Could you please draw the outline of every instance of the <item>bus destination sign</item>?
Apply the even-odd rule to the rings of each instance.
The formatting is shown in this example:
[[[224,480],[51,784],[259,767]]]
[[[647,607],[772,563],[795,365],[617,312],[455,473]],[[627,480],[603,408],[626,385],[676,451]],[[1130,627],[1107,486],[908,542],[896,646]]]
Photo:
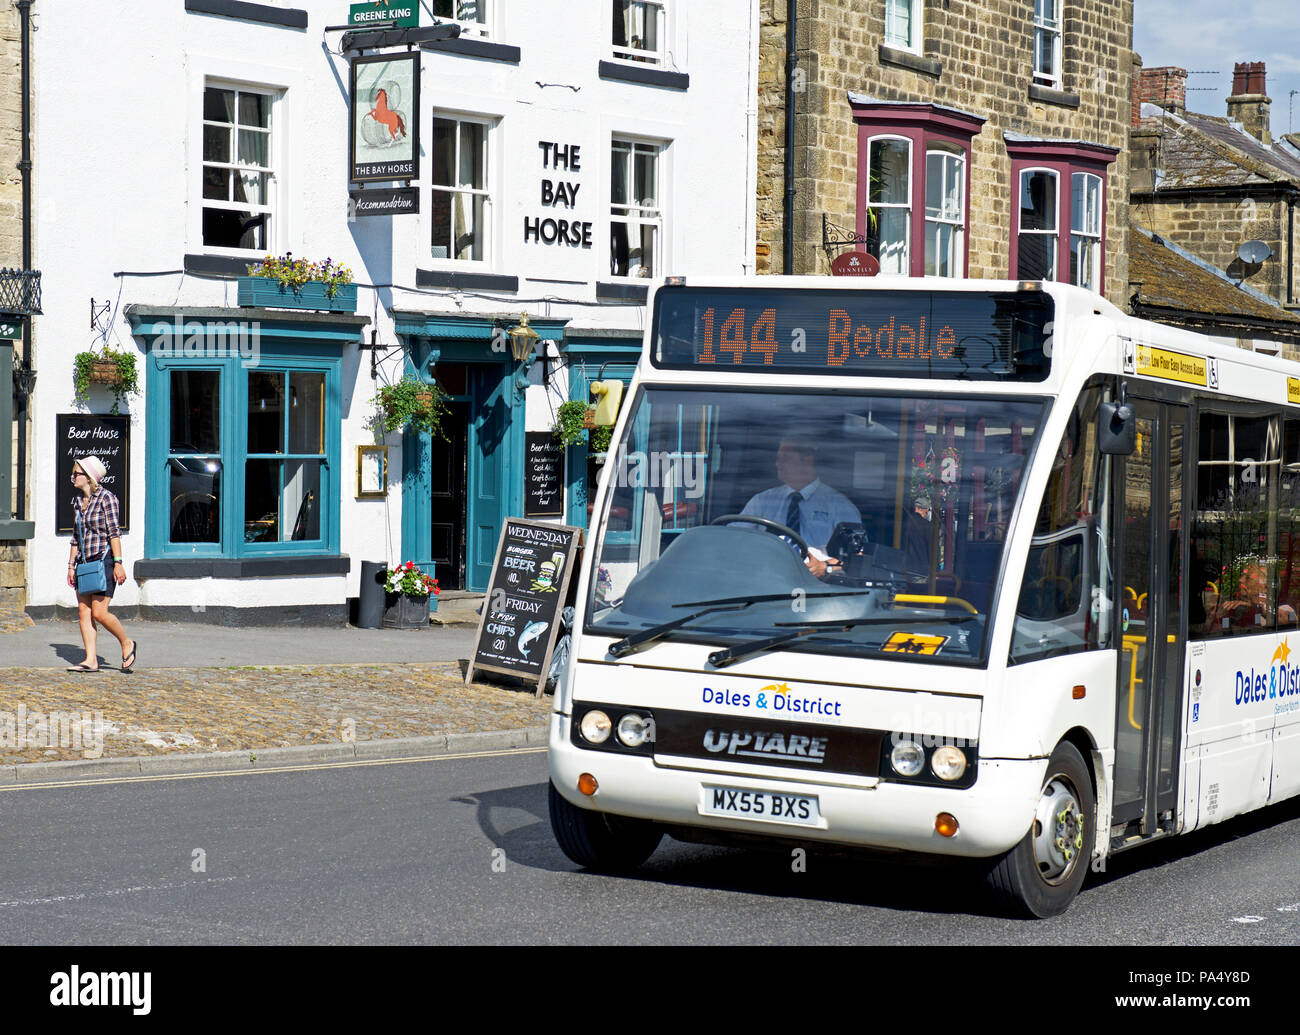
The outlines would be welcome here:
[[[1044,380],[1050,368],[1053,302],[1042,292],[945,292],[775,289],[753,288],[720,289],[670,286],[657,292],[652,360],[663,369],[737,370],[782,374],[843,374],[859,376],[922,377],[936,376],[973,380]]]

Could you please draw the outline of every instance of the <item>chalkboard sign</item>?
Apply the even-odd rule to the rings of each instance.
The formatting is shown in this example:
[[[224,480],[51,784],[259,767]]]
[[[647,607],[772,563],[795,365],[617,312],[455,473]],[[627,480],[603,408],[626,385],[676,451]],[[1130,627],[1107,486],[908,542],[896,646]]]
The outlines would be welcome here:
[[[476,669],[498,672],[537,681],[537,695],[543,690],[576,558],[581,529],[511,518],[507,518],[501,534],[475,643],[465,677],[467,683],[472,681]]]
[[[551,432],[525,432],[525,517],[563,516],[564,507],[564,450]]]
[[[129,455],[130,417],[125,415],[79,414],[56,414],[56,462],[53,466],[56,506],[56,535],[73,535],[75,530],[75,512],[73,501],[81,491],[71,483],[73,462],[84,456],[96,456],[105,464],[107,472],[101,484],[117,497],[120,505],[120,526],[123,533],[129,530],[130,514]]]

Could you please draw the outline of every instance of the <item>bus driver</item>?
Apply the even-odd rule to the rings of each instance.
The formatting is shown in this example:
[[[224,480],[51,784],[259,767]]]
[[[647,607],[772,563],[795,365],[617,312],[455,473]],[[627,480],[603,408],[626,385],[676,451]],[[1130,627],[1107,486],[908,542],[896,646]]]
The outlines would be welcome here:
[[[809,542],[809,553],[805,563],[810,571],[819,578],[825,575],[829,562],[838,564],[838,559],[829,557],[823,549],[836,525],[842,522],[861,523],[861,517],[857,507],[844,495],[818,479],[816,447],[809,436],[791,433],[781,437],[775,460],[776,473],[782,484],[758,493],[749,500],[741,513],[746,516],[761,517],[784,525]]]

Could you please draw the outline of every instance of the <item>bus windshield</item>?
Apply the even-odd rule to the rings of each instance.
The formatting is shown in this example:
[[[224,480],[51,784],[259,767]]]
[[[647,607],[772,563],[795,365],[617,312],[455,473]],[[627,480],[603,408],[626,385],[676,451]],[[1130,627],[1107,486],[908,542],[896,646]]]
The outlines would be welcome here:
[[[790,650],[966,663],[982,660],[1006,534],[1047,403],[1040,398],[748,389],[713,390],[649,386],[634,398],[622,441],[607,454],[613,484],[604,499],[603,531],[587,609],[589,631],[620,637],[616,647],[666,639],[725,644],[733,654],[762,652],[765,637]]]

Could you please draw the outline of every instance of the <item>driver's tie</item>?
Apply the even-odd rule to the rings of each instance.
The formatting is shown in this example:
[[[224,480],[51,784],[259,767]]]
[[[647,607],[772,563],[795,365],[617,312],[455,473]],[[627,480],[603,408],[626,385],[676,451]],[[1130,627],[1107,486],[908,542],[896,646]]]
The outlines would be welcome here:
[[[788,506],[785,524],[792,532],[801,533],[800,520],[800,504],[803,498],[801,493],[793,490],[788,497]]]

